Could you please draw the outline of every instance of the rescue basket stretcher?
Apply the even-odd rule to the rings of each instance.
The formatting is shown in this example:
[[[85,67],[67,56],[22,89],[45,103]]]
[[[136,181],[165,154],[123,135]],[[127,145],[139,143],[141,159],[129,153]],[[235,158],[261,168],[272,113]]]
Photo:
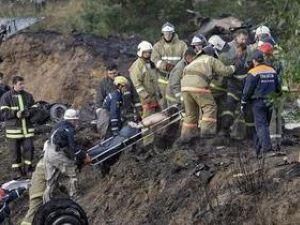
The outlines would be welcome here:
[[[110,147],[105,149],[103,146],[113,140],[114,137],[111,137],[105,140],[86,151],[88,154],[92,155],[91,153],[94,151],[98,151],[100,152],[96,155],[91,156],[91,165],[95,166],[100,164],[108,159],[121,152],[129,148],[143,140],[145,138],[152,136],[159,131],[163,130],[169,126],[178,122],[182,119],[182,111],[177,108],[178,107],[174,105],[169,107],[158,113],[152,115],[146,118],[147,119],[151,120],[151,116],[152,117],[159,114],[164,116],[158,121],[144,128],[136,134],[118,143],[117,143]]]

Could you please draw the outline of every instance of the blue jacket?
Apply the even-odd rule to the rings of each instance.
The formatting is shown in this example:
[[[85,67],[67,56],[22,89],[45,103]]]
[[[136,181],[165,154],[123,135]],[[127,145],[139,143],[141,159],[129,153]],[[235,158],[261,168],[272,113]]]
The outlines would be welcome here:
[[[120,90],[116,90],[108,94],[103,103],[103,108],[104,108],[109,112],[110,118],[110,124],[111,130],[113,134],[118,132],[121,128],[122,126],[121,111],[122,109],[121,108],[123,104],[123,98],[122,94]]]
[[[248,73],[243,90],[242,103],[246,103],[252,100],[257,99],[265,99],[271,94],[275,92],[279,93],[280,91],[280,86],[277,74],[275,70],[271,67],[267,65],[261,64],[250,70]]]
[[[57,151],[61,151],[60,150],[64,151],[64,152],[68,158],[75,160],[80,164],[82,163],[84,158],[85,158],[85,153],[79,149],[75,141],[75,135],[76,133],[75,128],[72,123],[71,123],[66,120],[65,120],[56,124],[52,130],[51,135],[51,140],[57,147]]]
[[[0,196],[0,224],[7,218],[10,216],[10,212],[9,203],[14,200],[20,197],[21,193],[20,194],[18,190],[13,190],[9,192],[7,192],[5,196]]]

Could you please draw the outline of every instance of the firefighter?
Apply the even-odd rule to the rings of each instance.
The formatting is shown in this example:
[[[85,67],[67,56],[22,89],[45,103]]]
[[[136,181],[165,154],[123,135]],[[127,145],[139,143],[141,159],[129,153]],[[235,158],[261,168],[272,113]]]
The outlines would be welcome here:
[[[201,53],[203,48],[208,45],[207,39],[206,39],[204,35],[200,34],[196,34],[192,39],[191,43],[190,45],[195,49],[193,50],[197,53],[195,54]]]
[[[170,106],[176,104],[181,104],[181,87],[180,82],[182,78],[182,74],[185,67],[187,65],[192,62],[196,54],[193,48],[188,48],[184,54],[184,58],[180,61],[177,64],[172,70],[170,73],[169,82],[167,86],[166,95],[166,97],[168,101],[168,105]]]
[[[44,202],[48,202],[54,195],[56,189],[62,184],[66,184],[65,187],[66,187],[68,196],[73,199],[77,199],[77,169],[83,165],[88,158],[87,154],[79,148],[75,141],[76,128],[79,123],[79,118],[78,111],[74,109],[67,109],[64,114],[64,120],[55,125],[51,133],[49,140],[45,143],[44,148],[44,161],[45,171],[46,185],[46,189],[43,196]]]
[[[183,72],[183,77],[181,81],[181,88],[184,104],[186,114],[183,122],[180,139],[179,143],[186,143],[198,135],[198,128],[200,128],[201,136],[203,138],[210,138],[216,134],[217,108],[209,86],[214,74],[216,75],[225,76],[231,75],[235,70],[235,66],[226,66],[219,60],[200,51],[195,59],[187,66],[185,68]]]
[[[255,143],[256,153],[259,158],[265,153],[272,151],[272,147],[269,128],[272,112],[273,106],[271,96],[274,93],[280,93],[281,89],[279,80],[276,71],[271,67],[265,64],[264,59],[263,53],[257,50],[253,55],[252,60],[254,68],[249,71],[246,79],[241,102],[241,110],[244,114],[247,109],[247,104],[251,103],[252,110],[254,115],[255,127],[257,135],[255,135]]]
[[[174,67],[183,57],[183,55],[187,48],[187,46],[184,41],[180,40],[175,32],[175,28],[173,24],[168,22],[163,25],[161,30],[162,34],[162,38],[153,46],[153,51],[151,56],[151,60],[155,63],[156,68],[159,70],[159,74],[158,83],[163,97],[161,106],[165,109],[167,105],[166,94],[166,88],[168,83],[169,77],[171,71]]]
[[[158,79],[158,71],[156,68],[154,63],[150,59],[152,51],[152,44],[146,41],[142,41],[138,46],[138,50],[137,52],[138,58],[131,66],[129,70],[130,77],[135,87],[140,99],[142,106],[143,111],[142,116],[144,118],[156,112],[160,111],[159,101],[162,97],[157,81]]]
[[[216,75],[212,81],[211,80],[210,86],[212,93],[213,96],[217,106],[217,132],[219,132],[221,128],[222,124],[222,114],[225,110],[227,93],[227,77],[217,76]],[[227,57],[228,52],[230,48],[227,42],[224,41],[221,37],[217,35],[213,35],[208,39],[209,46],[213,47],[214,51],[214,56],[224,63],[226,65],[228,64]]]
[[[113,83],[114,84],[116,88],[117,89],[108,94],[103,103],[103,108],[107,110],[109,114],[110,118],[110,122],[111,134],[115,136],[116,135],[118,135],[119,131],[122,127],[122,118],[121,114],[123,102],[123,94],[126,93],[128,84],[129,84],[128,80],[125,77],[121,76],[116,76]]]
[[[1,99],[1,115],[6,123],[6,138],[8,139],[12,158],[12,162],[13,178],[18,178],[24,176],[30,176],[33,169],[32,162],[34,155],[34,146],[33,142],[34,132],[34,128],[30,122],[30,118],[33,114],[34,100],[31,94],[25,91],[25,87],[24,78],[20,76],[14,76],[12,80],[13,88],[9,91],[4,94]]]
[[[248,64],[251,53],[247,45],[248,35],[248,31],[241,29],[243,30],[239,30],[235,33],[235,37],[233,41],[229,43],[230,48],[224,60],[226,63],[224,64],[239,64],[239,69],[235,72],[234,76],[227,79],[227,93],[225,109],[221,115],[222,120],[220,136],[230,137],[230,128],[234,123],[236,118],[239,119],[238,123],[242,122],[246,128],[247,137],[251,139],[254,131],[254,127],[253,118],[251,114],[251,110],[246,111],[248,112],[243,121],[239,116],[240,114],[239,106],[241,98],[243,88],[243,84],[247,74],[248,68],[251,66]],[[243,138],[244,134],[239,138]]]

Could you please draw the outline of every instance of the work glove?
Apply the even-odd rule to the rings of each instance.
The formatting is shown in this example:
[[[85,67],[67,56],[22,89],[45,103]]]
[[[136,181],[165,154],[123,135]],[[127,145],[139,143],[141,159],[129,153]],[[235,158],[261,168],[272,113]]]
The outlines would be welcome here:
[[[21,118],[26,118],[30,117],[30,113],[28,109],[24,109],[26,110],[19,110],[16,115],[18,117],[16,118],[23,119]]]
[[[243,101],[241,103],[241,113],[244,117],[246,115],[247,107],[247,103]]]
[[[174,65],[169,63],[167,63],[166,66],[166,71],[169,72],[174,68]]]

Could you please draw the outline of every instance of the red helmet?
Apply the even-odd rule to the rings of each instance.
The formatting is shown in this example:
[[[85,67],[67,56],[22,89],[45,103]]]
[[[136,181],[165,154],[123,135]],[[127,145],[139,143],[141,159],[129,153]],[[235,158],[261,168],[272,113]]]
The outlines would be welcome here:
[[[265,43],[264,43],[260,46],[258,47],[258,51],[259,50],[265,54],[268,55],[272,55],[273,53],[273,48],[272,44],[271,44],[267,42]]]

